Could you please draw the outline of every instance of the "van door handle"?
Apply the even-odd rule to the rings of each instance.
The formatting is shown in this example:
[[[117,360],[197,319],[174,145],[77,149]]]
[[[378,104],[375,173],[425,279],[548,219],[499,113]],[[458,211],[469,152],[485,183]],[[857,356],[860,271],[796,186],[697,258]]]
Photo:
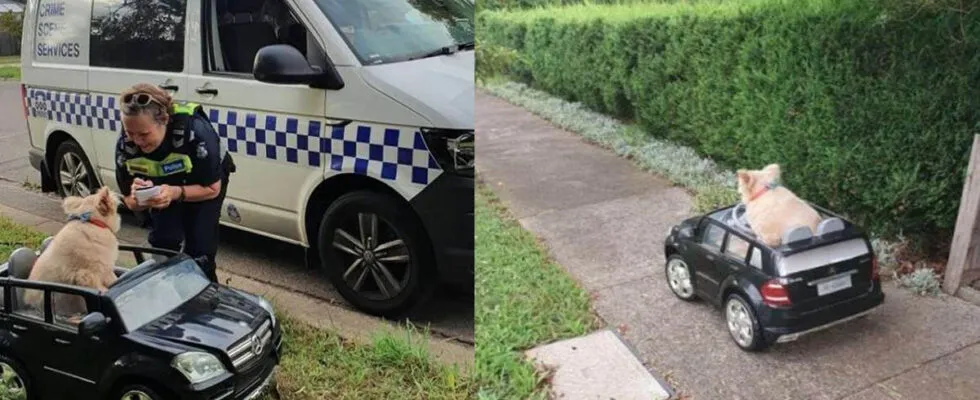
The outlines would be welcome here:
[[[713,261],[717,258],[715,257],[717,256],[710,254],[705,257],[709,260]]]
[[[27,329],[27,327],[15,324],[13,324],[12,327],[16,330],[22,331],[26,331]]]
[[[179,91],[179,86],[173,85],[159,85],[160,88],[166,90],[175,92]]]
[[[59,338],[55,338],[55,342],[59,344],[66,345],[70,344],[71,343],[70,341]]]
[[[195,89],[197,93],[202,94],[218,95],[218,90],[213,88],[210,88],[200,87]]]

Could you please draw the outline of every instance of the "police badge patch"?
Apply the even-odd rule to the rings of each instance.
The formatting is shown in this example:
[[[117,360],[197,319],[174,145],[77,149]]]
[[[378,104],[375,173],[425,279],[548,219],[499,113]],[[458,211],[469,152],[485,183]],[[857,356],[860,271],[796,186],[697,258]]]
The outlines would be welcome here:
[[[208,153],[204,142],[200,142],[197,148],[197,150],[196,154],[199,159],[204,159],[207,157]]]

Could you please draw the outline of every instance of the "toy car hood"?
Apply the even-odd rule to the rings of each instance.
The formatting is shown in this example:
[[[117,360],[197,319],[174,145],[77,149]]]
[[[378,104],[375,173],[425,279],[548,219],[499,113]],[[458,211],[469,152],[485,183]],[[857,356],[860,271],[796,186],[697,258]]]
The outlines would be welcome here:
[[[157,319],[139,328],[137,332],[150,336],[195,347],[207,346],[225,350],[255,330],[266,319],[259,317],[268,314],[262,307],[236,291],[228,288],[212,285],[188,301]]]

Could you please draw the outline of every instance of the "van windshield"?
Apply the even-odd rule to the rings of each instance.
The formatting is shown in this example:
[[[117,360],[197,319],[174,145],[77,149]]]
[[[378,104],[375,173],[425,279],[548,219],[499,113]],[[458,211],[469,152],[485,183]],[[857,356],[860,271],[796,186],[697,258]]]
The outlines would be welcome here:
[[[132,331],[170,312],[179,306],[196,296],[211,283],[193,260],[186,260],[172,266],[162,269],[144,277],[139,277],[141,281],[114,297],[114,302],[127,330]]]
[[[364,65],[373,65],[410,60],[438,53],[442,48],[470,44],[474,42],[474,6],[471,0],[314,0],[334,26],[342,35]]]

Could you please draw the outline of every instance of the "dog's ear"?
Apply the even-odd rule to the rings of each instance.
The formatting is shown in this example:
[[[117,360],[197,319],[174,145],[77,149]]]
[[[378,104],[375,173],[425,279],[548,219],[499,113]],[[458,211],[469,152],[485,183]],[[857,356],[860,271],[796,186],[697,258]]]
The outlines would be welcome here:
[[[80,197],[74,196],[68,196],[62,201],[62,205],[63,211],[67,214],[77,214],[83,211],[85,207],[85,199]]]
[[[98,202],[97,209],[98,213],[104,216],[110,214],[114,203],[112,196],[107,187],[104,187],[99,190],[97,194],[98,198]]]
[[[739,183],[744,186],[748,186],[748,185],[751,181],[752,176],[749,174],[747,170],[743,169],[740,169],[736,172]]]
[[[774,179],[778,179],[780,177],[781,173],[781,167],[777,164],[773,163],[766,166],[764,169],[770,177]]]

